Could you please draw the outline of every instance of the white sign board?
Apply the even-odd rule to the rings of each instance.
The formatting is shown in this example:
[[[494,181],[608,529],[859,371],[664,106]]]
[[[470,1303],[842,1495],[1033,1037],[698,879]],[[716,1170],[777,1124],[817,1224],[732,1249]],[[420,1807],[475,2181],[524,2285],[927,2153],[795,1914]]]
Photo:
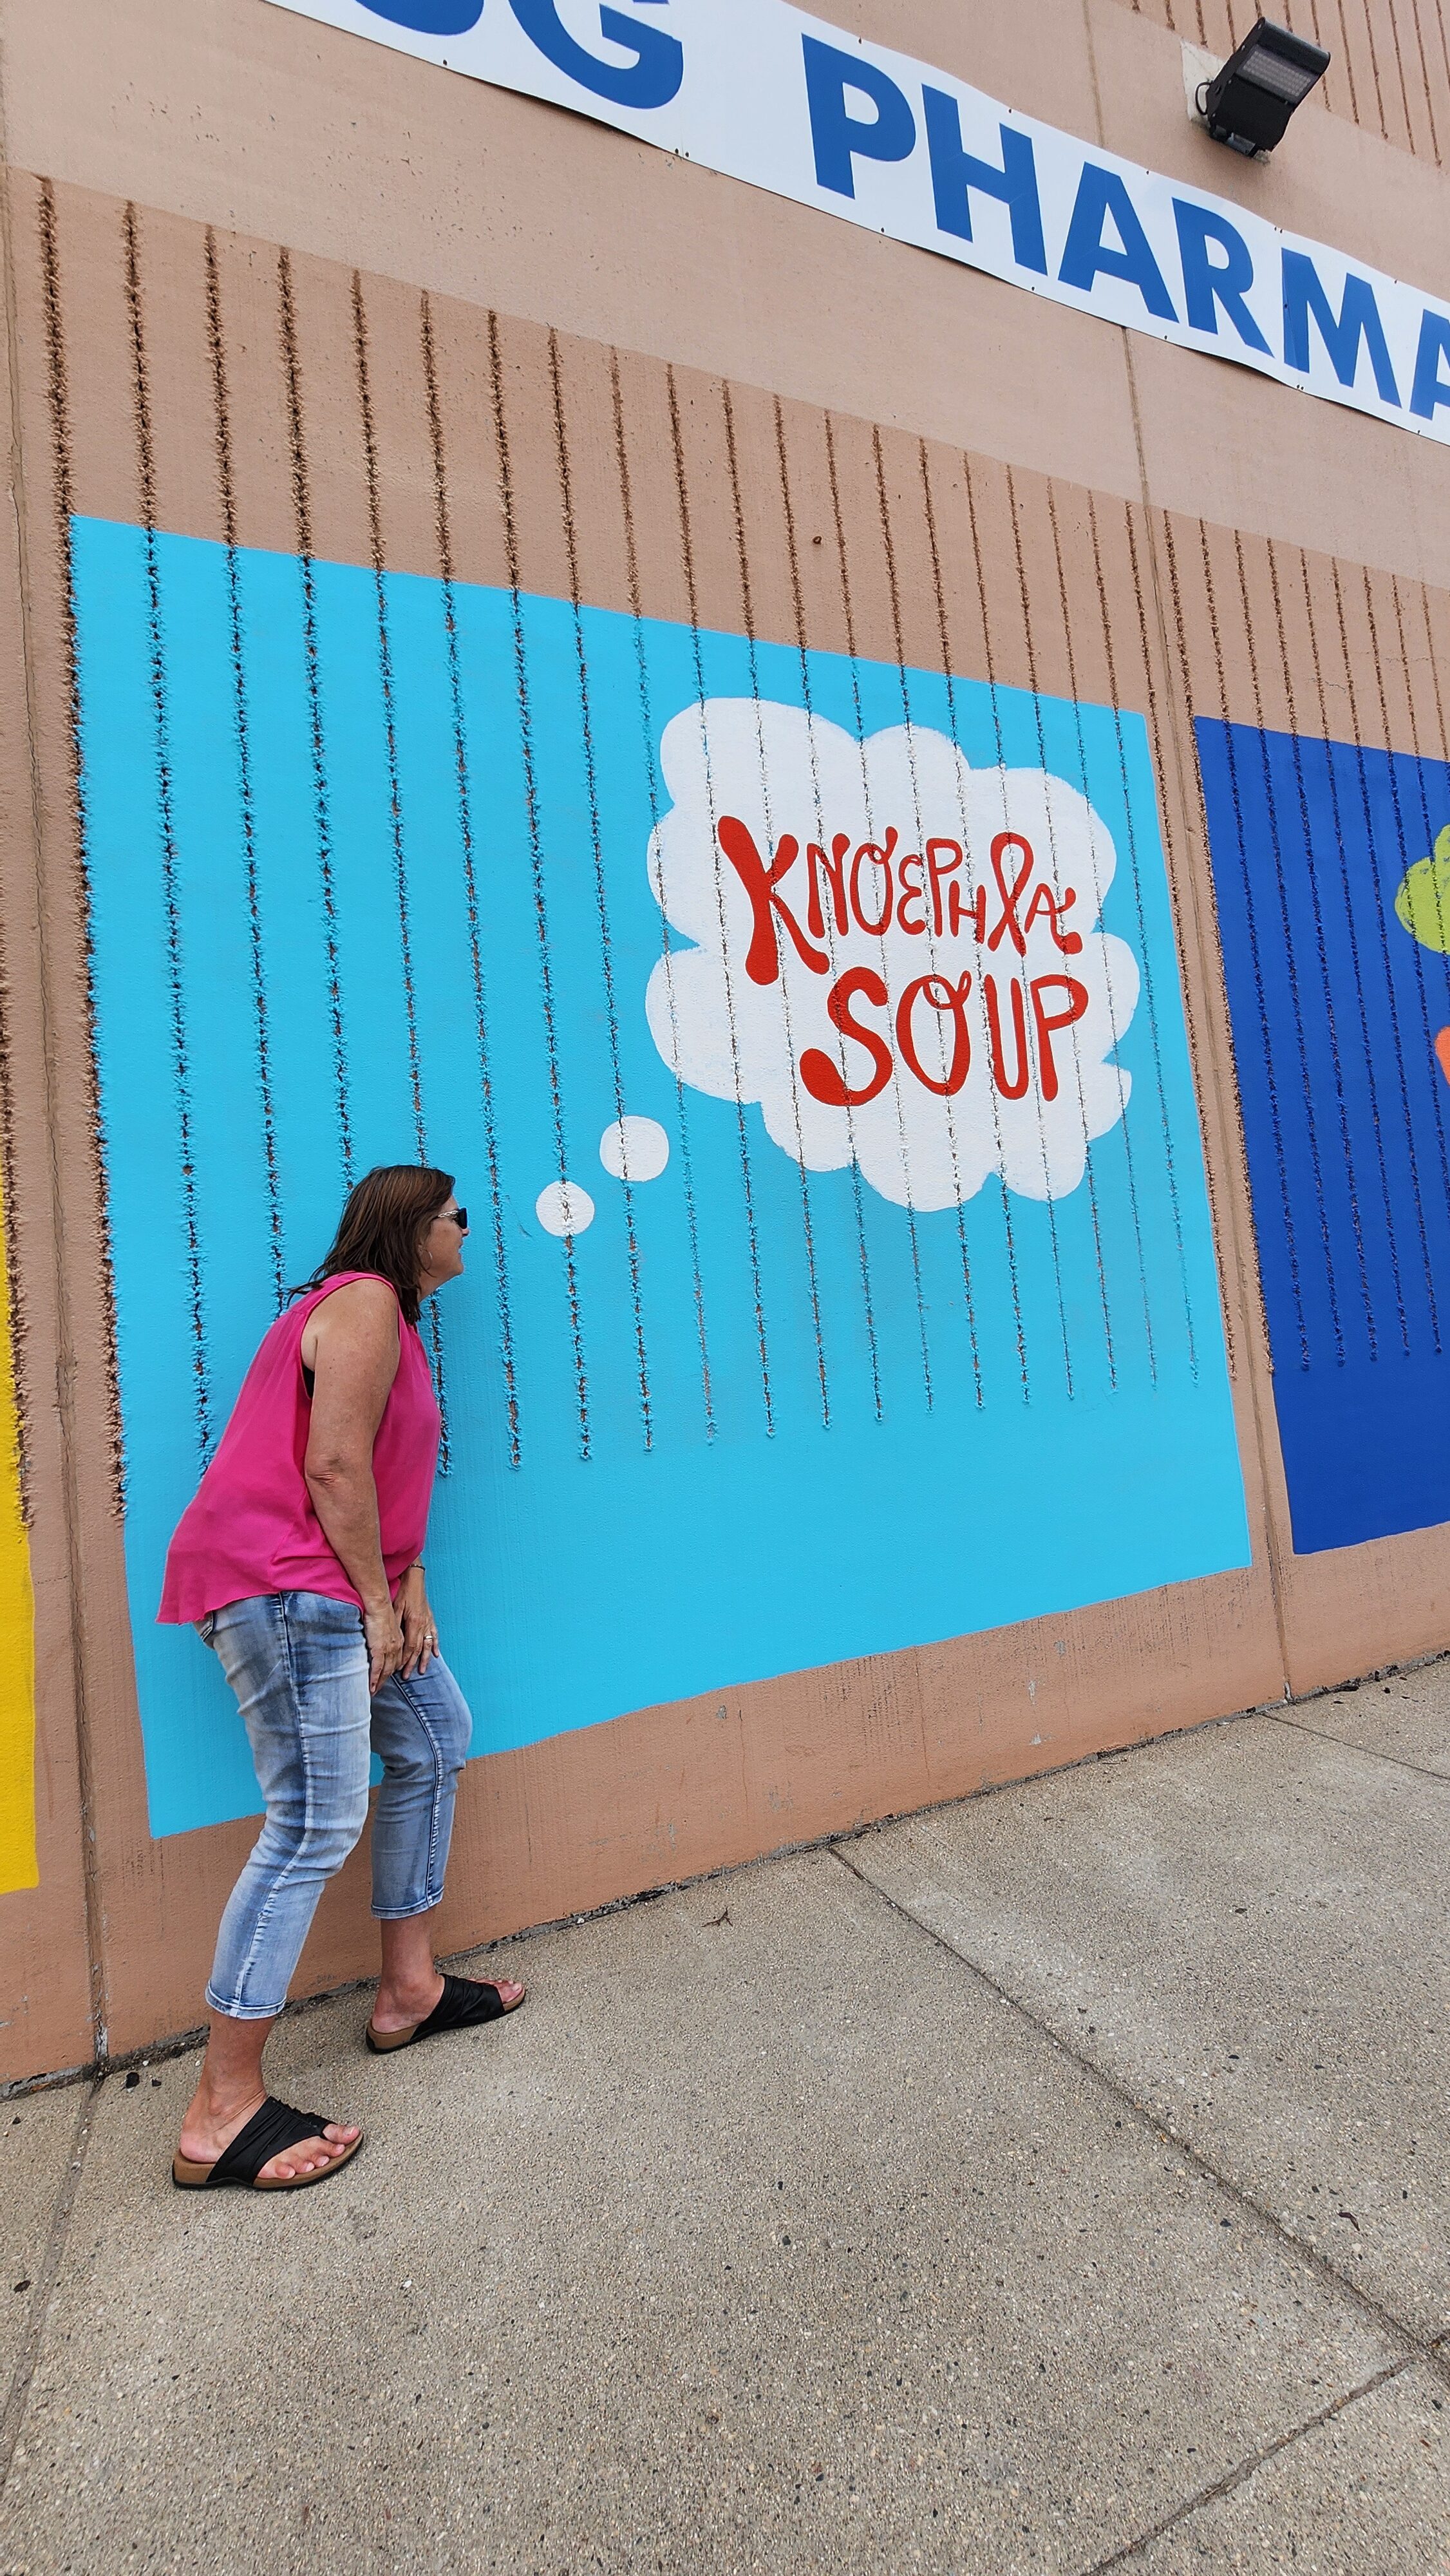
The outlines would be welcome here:
[[[853,36],[778,0],[271,0],[273,5],[467,75],[580,113],[724,174],[960,262],[1118,325],[1246,365],[1283,383],[1450,444],[1450,306],[1324,246],[1283,233],[1245,208],[1134,165],[1020,114],[924,63]]]

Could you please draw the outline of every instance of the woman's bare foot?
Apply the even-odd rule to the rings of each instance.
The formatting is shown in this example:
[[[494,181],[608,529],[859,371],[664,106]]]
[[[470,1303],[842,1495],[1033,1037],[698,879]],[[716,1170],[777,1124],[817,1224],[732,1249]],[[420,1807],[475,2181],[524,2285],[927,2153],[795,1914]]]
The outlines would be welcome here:
[[[267,2095],[259,2089],[238,2110],[233,2102],[215,2101],[203,2079],[183,2119],[178,2146],[182,2159],[202,2165],[213,2165],[260,2108]],[[317,2172],[340,2157],[359,2137],[360,2129],[329,2122],[320,2136],[302,2140],[261,2166],[259,2179],[289,2180]]]
[[[427,1980],[407,1986],[398,1981],[387,1983],[380,1980],[371,2017],[372,2027],[380,2036],[411,2028],[427,2018],[439,2002],[443,1991],[443,1975],[434,1969]],[[505,2013],[513,2010],[524,2000],[526,1988],[515,1980],[490,1980],[495,1986]]]
[[[410,2028],[429,2017],[443,1995],[443,1978],[436,1965],[432,1944],[434,1910],[422,1914],[380,1922],[382,1963],[371,2019],[372,2029],[382,2037]],[[505,2012],[515,2009],[524,1998],[525,1988],[513,1980],[495,1981]]]
[[[244,2020],[212,2012],[207,2050],[195,2092],[183,2120],[178,2151],[184,2160],[206,2166],[214,2164],[268,2098],[262,2076],[262,2054],[275,2017]],[[321,2134],[301,2141],[271,2158],[260,2170],[259,2179],[287,2181],[320,2171],[341,2156],[360,2136],[360,2129],[329,2122]]]

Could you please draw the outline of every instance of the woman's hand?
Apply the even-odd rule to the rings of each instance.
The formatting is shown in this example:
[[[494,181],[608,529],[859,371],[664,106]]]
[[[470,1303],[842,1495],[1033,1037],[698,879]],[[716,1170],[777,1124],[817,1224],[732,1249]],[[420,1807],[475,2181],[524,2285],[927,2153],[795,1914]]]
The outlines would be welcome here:
[[[369,1660],[369,1689],[373,1695],[403,1667],[406,1641],[397,1610],[390,1602],[379,1607],[363,1611],[363,1621]]]
[[[425,1571],[420,1564],[405,1570],[394,1596],[394,1606],[402,1631],[405,1648],[400,1670],[405,1678],[427,1672],[431,1658],[438,1650],[437,1626],[427,1597]]]

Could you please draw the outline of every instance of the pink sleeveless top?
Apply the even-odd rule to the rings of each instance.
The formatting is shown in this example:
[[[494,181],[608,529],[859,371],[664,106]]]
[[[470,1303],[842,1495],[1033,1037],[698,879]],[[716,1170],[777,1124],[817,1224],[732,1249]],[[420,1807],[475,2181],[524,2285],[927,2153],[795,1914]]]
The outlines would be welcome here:
[[[171,1540],[159,1617],[162,1623],[190,1623],[231,1602],[286,1591],[308,1591],[362,1606],[359,1595],[322,1530],[303,1472],[312,1409],[300,1355],[306,1320],[324,1297],[365,1273],[339,1273],[289,1307],[269,1329],[247,1374],[221,1442]],[[400,1360],[375,1439],[373,1454],[383,1558],[390,1587],[423,1550],[439,1442],[440,1420],[431,1373],[419,1333],[399,1312]]]

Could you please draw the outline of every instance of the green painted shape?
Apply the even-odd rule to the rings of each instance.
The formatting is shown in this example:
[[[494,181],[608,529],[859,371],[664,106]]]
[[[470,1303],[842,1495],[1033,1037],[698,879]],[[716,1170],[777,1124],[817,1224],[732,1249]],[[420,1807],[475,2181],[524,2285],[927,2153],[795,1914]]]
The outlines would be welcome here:
[[[1450,954],[1450,823],[1436,837],[1433,855],[1414,864],[1405,874],[1395,899],[1395,912],[1402,925],[1423,945],[1439,953]]]

